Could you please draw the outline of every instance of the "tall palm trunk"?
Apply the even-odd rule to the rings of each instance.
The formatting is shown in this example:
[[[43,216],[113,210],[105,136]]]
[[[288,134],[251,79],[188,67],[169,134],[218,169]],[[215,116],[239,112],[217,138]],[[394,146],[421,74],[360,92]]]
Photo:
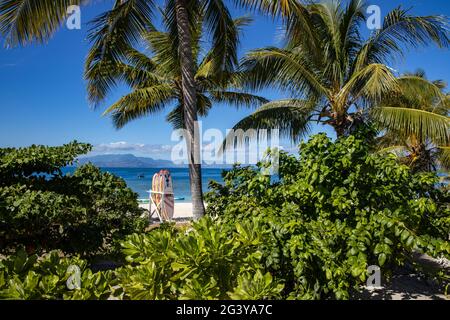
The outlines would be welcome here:
[[[194,61],[192,51],[192,43],[191,32],[189,24],[189,17],[187,9],[188,0],[176,0],[176,15],[179,38],[179,51],[182,76],[182,85],[183,103],[185,127],[188,135],[186,140],[188,152],[190,184],[194,219],[198,219],[206,214],[203,201],[202,186],[201,164],[199,139],[196,135],[198,126],[197,119],[197,105],[196,88],[194,74]]]
[[[345,113],[335,111],[328,114],[330,115],[328,115],[331,119],[328,123],[334,128],[337,138],[339,138],[345,136],[347,127],[347,123],[345,115]]]
[[[344,125],[340,124],[335,125],[334,127],[336,134],[337,138],[340,138],[345,136],[346,131]]]

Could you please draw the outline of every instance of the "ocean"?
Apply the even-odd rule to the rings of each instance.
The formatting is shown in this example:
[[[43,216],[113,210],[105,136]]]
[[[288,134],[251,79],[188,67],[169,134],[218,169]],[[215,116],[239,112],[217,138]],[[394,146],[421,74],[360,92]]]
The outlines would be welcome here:
[[[148,199],[149,195],[148,190],[151,189],[151,184],[154,173],[158,172],[162,169],[168,169],[166,168],[101,168],[102,171],[109,172],[124,179],[127,184],[134,192],[138,193],[138,199]],[[189,175],[188,168],[170,168],[169,170],[172,176],[175,196],[177,202],[190,202],[191,199],[189,183]],[[202,186],[204,192],[208,191],[208,185],[209,181],[214,180],[219,182],[223,182],[221,175],[223,169],[213,168],[202,168]],[[76,169],[73,167],[68,167],[63,169],[63,173],[71,173]],[[176,198],[184,198],[183,200],[179,200]]]

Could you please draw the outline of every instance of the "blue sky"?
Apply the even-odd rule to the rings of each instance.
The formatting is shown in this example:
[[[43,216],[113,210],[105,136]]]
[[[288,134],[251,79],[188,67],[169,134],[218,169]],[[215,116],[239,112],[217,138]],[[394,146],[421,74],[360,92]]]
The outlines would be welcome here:
[[[82,77],[84,59],[90,45],[86,42],[87,21],[110,7],[112,1],[94,1],[95,5],[82,8],[82,30],[72,30],[62,29],[45,45],[30,45],[23,48],[8,49],[0,48],[0,94],[1,98],[0,111],[0,147],[13,146],[25,146],[33,144],[59,145],[75,139],[79,141],[88,142],[96,146],[97,153],[124,152],[157,158],[168,158],[167,145],[174,144],[170,139],[172,130],[164,120],[166,112],[132,122],[120,130],[116,130],[109,119],[101,116],[102,108],[94,111],[89,105],[86,98],[85,82]],[[431,47],[408,53],[406,58],[393,66],[399,72],[412,71],[420,67],[424,69],[430,79],[442,79],[450,83],[450,61],[448,50]],[[254,15],[255,22],[247,28],[242,39],[241,52],[268,45],[277,45],[280,37],[279,26],[271,18]],[[396,6],[413,7],[411,12],[418,15],[442,14],[450,16],[450,2],[446,0],[402,0],[368,0],[367,4],[376,4],[380,6],[383,15]],[[203,128],[217,128],[224,131],[252,111],[244,109],[237,110],[225,105],[217,105],[203,123]],[[114,101],[127,92],[126,88],[120,88],[115,91],[104,105]],[[273,90],[267,90],[261,93],[271,99],[287,97]],[[233,15],[238,16],[244,14],[242,10],[232,9]],[[324,127],[315,127],[313,132],[326,131]],[[283,141],[288,146],[289,142]]]

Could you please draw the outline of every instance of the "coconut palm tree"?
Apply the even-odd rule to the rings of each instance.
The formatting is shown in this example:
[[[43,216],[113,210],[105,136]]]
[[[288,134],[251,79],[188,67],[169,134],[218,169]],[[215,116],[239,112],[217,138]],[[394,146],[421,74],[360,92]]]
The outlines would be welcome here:
[[[160,31],[153,29],[143,34],[143,44],[151,56],[146,53],[130,46],[124,47],[118,58],[108,53],[102,54],[100,59],[97,58],[102,47],[94,44],[86,61],[85,77],[88,81],[88,92],[90,101],[97,105],[103,101],[115,86],[122,82],[132,90],[110,106],[103,114],[112,116],[115,127],[121,128],[131,120],[159,112],[167,107],[171,108],[166,120],[176,129],[187,129],[185,98],[183,94],[183,70],[180,66],[180,53],[178,49],[179,33],[170,17],[170,7],[163,12],[165,31]],[[199,12],[196,16],[196,20],[191,19],[192,49],[195,73],[194,77],[196,92],[196,109],[199,116],[206,116],[214,103],[225,103],[229,105],[255,107],[268,101],[264,98],[243,92],[237,87],[239,80],[239,73],[233,70],[233,64],[226,64],[229,59],[228,54],[234,54],[238,39],[236,35],[229,35],[234,41],[227,44],[233,48],[219,48],[212,46],[209,51],[202,55],[201,42],[204,38],[203,13]],[[250,22],[250,18],[244,17],[233,20],[233,32],[238,31]],[[221,55],[224,61],[217,61],[217,50],[222,50]],[[199,191],[201,195],[201,183]]]
[[[176,47],[179,55],[178,61],[181,72],[181,92],[183,96],[185,126],[188,134],[189,147],[190,179],[194,216],[198,217],[203,215],[205,211],[201,189],[201,166],[198,162],[200,152],[200,148],[194,136],[197,124],[197,92],[195,76],[197,71],[192,50],[192,21],[196,20],[195,16],[201,11],[203,15],[204,25],[211,37],[215,51],[211,59],[216,68],[224,67],[229,68],[233,66],[237,60],[236,50],[232,36],[236,34],[231,16],[222,0],[166,0],[165,6],[168,10],[166,19],[171,21],[171,33],[178,32]],[[0,0],[0,33],[4,39],[7,47],[22,45],[32,42],[46,42],[61,26],[67,17],[68,6],[88,4],[93,1],[84,0]],[[108,55],[119,59],[126,48],[135,44],[141,39],[142,34],[152,28],[151,21],[156,9],[154,0],[115,0],[112,9],[99,16],[94,22],[95,31],[91,33],[91,39],[98,49],[92,59],[102,59],[102,55]],[[229,50],[235,50],[234,54]]]
[[[439,16],[412,16],[405,10],[398,8],[388,13],[380,29],[373,32],[365,39],[362,29],[366,20],[365,5],[362,0],[350,0],[346,6],[338,1],[330,1],[302,6],[298,5],[287,6],[282,10],[278,7],[275,12],[289,12],[288,18],[284,19],[286,26],[285,38],[286,42],[284,48],[268,47],[252,51],[242,60],[242,71],[245,75],[247,89],[258,90],[274,86],[290,94],[292,98],[270,102],[260,107],[253,113],[236,124],[234,129],[263,128],[279,128],[282,134],[296,140],[308,133],[312,123],[319,123],[332,126],[339,137],[352,131],[356,123],[364,120],[367,110],[376,105],[386,93],[400,90],[393,69],[387,65],[404,53],[406,49],[435,43],[440,47],[448,47],[447,18]],[[257,7],[257,1],[243,0],[252,3]],[[264,6],[263,10],[270,11],[270,6]]]
[[[372,118],[386,133],[378,139],[380,152],[391,152],[397,154],[401,162],[406,164],[416,171],[436,171],[437,167],[446,170],[450,169],[450,120],[449,116],[450,96],[444,93],[446,85],[442,80],[428,81],[423,71],[420,70],[414,73],[406,74],[397,80],[401,90],[385,96],[379,106],[372,108]]]

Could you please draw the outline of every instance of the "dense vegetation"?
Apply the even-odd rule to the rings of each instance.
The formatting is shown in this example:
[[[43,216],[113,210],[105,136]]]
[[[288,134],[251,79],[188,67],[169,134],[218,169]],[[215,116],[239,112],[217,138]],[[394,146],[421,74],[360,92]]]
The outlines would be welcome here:
[[[237,101],[242,105],[249,104],[254,98],[234,92],[222,93],[227,88],[258,90],[268,86],[290,92],[292,99],[275,101],[260,107],[255,113],[236,124],[238,128],[266,128],[279,127],[284,134],[297,138],[308,132],[311,122],[327,124],[334,128],[338,137],[350,133],[357,123],[364,121],[363,114],[377,106],[383,96],[398,91],[398,82],[391,65],[409,49],[434,44],[441,48],[449,48],[448,17],[436,15],[414,16],[400,6],[387,13],[380,27],[368,34],[361,29],[369,19],[368,4],[364,0],[332,1],[275,0],[240,0],[231,2],[249,12],[259,12],[280,20],[284,31],[282,48],[268,47],[251,51],[240,65],[238,55],[239,29],[248,18],[233,20],[227,1],[217,0],[164,1],[162,6],[151,0],[123,0],[114,2],[110,8],[91,20],[87,37],[92,46],[86,60],[85,76],[89,80],[88,89],[91,100],[96,105],[106,97],[109,90],[124,81],[132,91],[108,109],[117,126],[123,126],[126,122],[161,110],[168,101],[175,100],[169,119],[185,128],[189,154],[190,185],[194,217],[198,218],[205,215],[201,179],[201,166],[193,160],[199,159],[201,147],[195,137],[198,116],[210,108],[208,100]],[[88,1],[77,0],[41,1],[38,6],[33,0],[0,0],[0,35],[7,48],[34,42],[45,43],[67,20],[67,5],[88,5]],[[383,122],[403,131],[442,132],[446,137],[446,143],[440,146],[448,148],[448,134],[442,128],[448,121],[435,121],[437,116],[411,110],[378,108]],[[150,42],[151,59],[134,49]],[[166,32],[155,31],[155,25],[160,23],[161,16]],[[205,50],[204,59],[200,60],[198,53]],[[232,75],[239,66],[239,77]],[[417,84],[417,78],[408,80]]]
[[[224,0],[166,1],[162,9],[150,0],[114,1],[113,7],[93,20],[87,36],[92,45],[84,66],[90,99],[95,105],[104,100],[115,85],[126,83],[131,90],[107,110],[117,127],[172,105],[168,119],[175,127],[187,129],[193,214],[197,218],[205,214],[201,182],[201,165],[192,163],[201,150],[194,138],[197,117],[206,115],[215,101],[249,106],[267,101],[251,94],[255,89],[275,88],[290,94],[291,99],[267,102],[234,126],[243,129],[280,128],[282,134],[298,140],[309,132],[311,123],[330,125],[339,138],[335,143],[321,133],[300,146],[299,158],[283,153],[280,157],[280,179],[274,182],[260,171],[270,164],[262,163],[257,167],[237,167],[224,174],[224,186],[213,182],[207,199],[209,216],[181,228],[166,224],[145,234],[135,194],[118,178],[89,165],[79,167],[72,175],[63,175],[60,168],[72,164],[77,156],[90,150],[90,146],[74,142],[61,147],[35,146],[17,149],[0,149],[0,255],[0,287],[0,298],[45,299],[260,299],[275,298],[306,299],[349,298],[366,281],[368,265],[379,265],[386,278],[399,266],[408,263],[418,268],[410,259],[412,252],[423,252],[435,257],[449,257],[450,207],[448,186],[440,186],[434,173],[422,173],[449,166],[448,97],[441,82],[430,82],[419,74],[398,76],[391,64],[408,49],[433,44],[448,49],[448,18],[441,16],[414,16],[399,7],[386,14],[380,29],[369,33],[362,30],[367,17],[366,3],[361,0],[315,2],[292,0],[240,0],[235,3],[248,10],[263,12],[282,22],[285,33],[283,46],[251,50],[239,64],[238,49],[240,28],[249,22],[248,18],[233,19]],[[48,40],[67,17],[67,1],[0,0],[0,32],[7,47]],[[92,255],[115,253],[118,242],[122,245],[124,265],[114,270],[93,272]],[[374,120],[385,135],[376,142],[372,130],[354,131]],[[374,152],[375,146],[402,149],[401,162],[393,155]],[[80,288],[68,286],[76,277],[75,269],[80,271]],[[443,273],[431,275],[445,285],[450,277]],[[156,30],[153,23],[163,21],[163,31]],[[139,51],[146,42],[149,53]],[[87,4],[80,0],[73,0],[70,4]],[[160,10],[164,19],[155,18]]]
[[[63,257],[62,253],[52,252],[39,259],[22,251],[0,262],[0,297],[4,298],[129,299],[259,299],[278,298],[301,299],[351,298],[353,293],[366,283],[368,265],[380,265],[383,276],[387,278],[397,266],[409,263],[412,251],[424,252],[436,257],[450,257],[450,245],[447,239],[450,225],[449,194],[438,187],[436,175],[429,173],[413,173],[407,166],[399,165],[396,158],[371,152],[370,143],[365,137],[374,135],[367,130],[333,142],[322,133],[301,144],[299,157],[282,153],[280,157],[280,179],[275,182],[261,172],[270,163],[261,163],[258,168],[238,166],[224,174],[224,184],[212,183],[212,190],[208,195],[208,217],[182,227],[163,225],[148,233],[134,233],[121,242],[126,263],[117,269],[93,273],[86,262],[77,257]],[[74,274],[69,265],[79,265],[81,289],[67,290],[66,282]],[[447,283],[448,275],[434,274],[435,279]]]
[[[32,146],[27,148],[12,148],[0,149],[0,251],[4,252],[20,244],[25,245],[28,251],[57,248],[69,252],[76,252],[83,255],[89,255],[101,252],[107,253],[114,249],[114,240],[142,229],[144,221],[139,218],[141,212],[137,203],[137,195],[127,187],[124,181],[89,164],[76,168],[73,174],[63,175],[61,168],[73,164],[76,157],[89,151],[92,146],[75,142],[59,147]]]
[[[284,45],[280,47],[267,47],[249,51],[242,60],[241,67],[245,75],[244,82],[249,89],[276,88],[289,94],[290,99],[275,100],[261,106],[253,113],[238,122],[234,128],[280,128],[283,133],[296,140],[309,133],[313,124],[330,125],[338,136],[347,135],[360,123],[375,120],[385,127],[400,132],[438,139],[445,144],[449,142],[448,118],[436,116],[432,108],[424,108],[416,93],[426,94],[431,102],[433,98],[441,98],[437,88],[423,78],[415,75],[400,75],[392,69],[392,63],[412,48],[434,44],[442,48],[449,47],[448,28],[448,18],[440,16],[412,16],[407,8],[398,7],[386,13],[379,29],[367,33],[367,2],[359,0],[343,1],[314,1],[292,9],[291,18],[285,21],[286,28]],[[409,100],[400,107],[393,104],[391,99],[405,93],[405,88],[409,89]]]
[[[284,285],[275,282],[270,273],[265,273],[261,260],[261,254],[257,249],[262,240],[257,231],[258,226],[248,221],[233,226],[222,224],[209,218],[204,218],[187,230],[178,230],[168,225],[146,234],[135,234],[122,243],[128,264],[112,271],[102,271],[94,273],[88,268],[86,261],[75,257],[62,257],[61,253],[55,251],[42,257],[28,256],[22,251],[0,262],[0,299],[102,299],[110,297],[122,299],[215,299],[219,298],[246,299],[261,299],[271,297],[279,297]],[[80,267],[80,289],[68,290],[67,280],[75,274],[69,268],[72,264]]]
[[[438,178],[432,173],[413,174],[407,166],[399,165],[395,155],[385,156],[370,152],[371,141],[363,137],[374,136],[369,132],[363,132],[333,142],[323,134],[316,135],[308,142],[300,145],[300,158],[281,153],[280,162],[281,181],[270,183],[270,177],[262,175],[260,171],[249,167],[235,169],[224,176],[225,185],[213,184],[213,193],[208,196],[210,214],[218,215],[228,223],[257,218],[262,223],[259,232],[267,237],[260,248],[265,260],[265,267],[289,288],[288,296],[295,298],[322,298],[326,297],[347,298],[352,287],[366,281],[368,265],[379,265],[384,276],[388,276],[395,267],[404,264],[410,257],[413,250],[427,253],[433,256],[450,256],[450,244],[448,240],[450,224],[449,194],[437,188]]]

